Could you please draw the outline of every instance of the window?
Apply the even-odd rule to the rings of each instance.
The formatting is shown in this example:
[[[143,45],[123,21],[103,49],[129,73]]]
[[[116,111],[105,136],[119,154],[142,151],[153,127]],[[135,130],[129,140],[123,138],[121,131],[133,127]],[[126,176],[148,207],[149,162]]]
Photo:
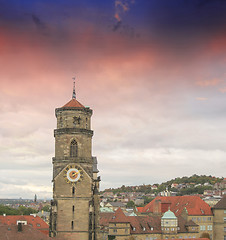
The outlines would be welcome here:
[[[224,217],[224,222],[226,222],[226,217]]]
[[[40,224],[36,224],[37,227],[40,227]]]
[[[213,219],[210,217],[208,217],[207,220],[210,221]]]
[[[224,210],[225,215],[226,214],[226,210]]]
[[[116,233],[117,233],[117,229],[113,229],[113,232]]]
[[[201,220],[200,216],[199,218],[198,216],[197,221],[200,222]]]
[[[73,214],[75,209],[74,205],[73,204],[72,209]]]
[[[59,120],[60,127],[63,127],[63,121],[61,116]]]
[[[70,148],[70,157],[77,157],[78,149],[77,142],[74,140],[72,140]]]
[[[208,225],[207,228],[207,230],[212,230],[212,225]]]
[[[224,227],[224,232],[226,232],[226,227]]]
[[[74,227],[74,221],[71,221],[71,228],[73,231]]]
[[[86,130],[88,127],[88,119],[86,117]]]
[[[226,240],[226,235],[224,235],[224,240]]]
[[[204,231],[205,230],[205,226],[204,225],[200,225],[200,230]]]

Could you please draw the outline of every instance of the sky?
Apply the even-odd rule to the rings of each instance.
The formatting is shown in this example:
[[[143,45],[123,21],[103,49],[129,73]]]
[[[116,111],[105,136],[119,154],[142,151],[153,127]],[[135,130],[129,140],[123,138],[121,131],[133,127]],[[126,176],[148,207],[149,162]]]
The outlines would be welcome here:
[[[53,131],[56,127],[55,108],[61,107],[71,99],[73,82],[72,78],[76,76],[76,88],[77,100],[85,106],[90,106],[94,112],[92,119],[93,139],[93,156],[97,156],[101,180],[101,190],[126,185],[136,185],[160,183],[178,177],[196,174],[225,177],[226,161],[226,120],[226,1],[222,0],[82,0],[0,0],[0,159],[0,198],[33,198],[36,193],[39,198],[52,198],[52,157],[54,157],[54,140]]]

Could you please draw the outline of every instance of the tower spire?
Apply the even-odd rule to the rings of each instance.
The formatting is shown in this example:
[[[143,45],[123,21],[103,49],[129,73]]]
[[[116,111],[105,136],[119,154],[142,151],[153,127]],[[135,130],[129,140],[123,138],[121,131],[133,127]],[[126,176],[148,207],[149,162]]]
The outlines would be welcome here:
[[[75,77],[71,78],[73,79],[73,90],[72,99],[76,99],[75,86]]]

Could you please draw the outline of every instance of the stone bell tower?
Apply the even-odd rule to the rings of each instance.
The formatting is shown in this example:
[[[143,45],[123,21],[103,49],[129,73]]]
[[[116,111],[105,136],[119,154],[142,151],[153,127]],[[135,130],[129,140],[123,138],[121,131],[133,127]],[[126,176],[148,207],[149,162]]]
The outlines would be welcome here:
[[[92,111],[89,107],[85,107],[76,100],[75,87],[75,82],[74,84],[72,99],[62,107],[55,110],[57,121],[57,129],[54,130],[55,144],[55,157],[53,157],[53,199],[51,203],[50,226],[50,236],[54,237],[57,236],[63,239],[67,240],[71,239],[76,240],[95,240],[99,239],[98,235],[99,229],[99,198],[98,194],[100,177],[97,177],[98,170],[97,167],[97,158],[92,156],[92,140],[93,132],[91,129],[91,121]]]

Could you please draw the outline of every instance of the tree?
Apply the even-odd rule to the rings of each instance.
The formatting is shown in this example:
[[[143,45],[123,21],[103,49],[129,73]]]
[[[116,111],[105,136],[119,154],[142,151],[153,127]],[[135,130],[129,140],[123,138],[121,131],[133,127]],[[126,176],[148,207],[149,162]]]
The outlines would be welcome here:
[[[46,205],[41,209],[46,212],[50,212],[50,207],[51,209],[50,205]]]
[[[132,201],[129,201],[126,206],[129,208],[133,208],[135,205],[136,204]]]

